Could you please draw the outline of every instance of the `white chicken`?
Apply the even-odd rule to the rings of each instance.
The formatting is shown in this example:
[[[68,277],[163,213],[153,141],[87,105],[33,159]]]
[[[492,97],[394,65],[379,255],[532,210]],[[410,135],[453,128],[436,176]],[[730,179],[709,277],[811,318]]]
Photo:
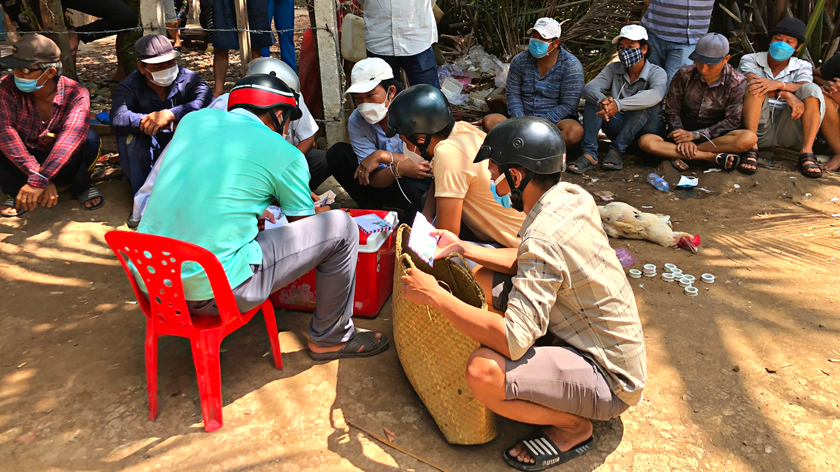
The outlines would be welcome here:
[[[628,204],[620,202],[613,202],[598,207],[604,229],[608,236],[615,238],[642,239],[650,241],[666,247],[672,247],[685,248],[696,254],[700,242],[699,234],[692,237],[689,233],[672,231],[669,215],[645,213],[640,211]]]

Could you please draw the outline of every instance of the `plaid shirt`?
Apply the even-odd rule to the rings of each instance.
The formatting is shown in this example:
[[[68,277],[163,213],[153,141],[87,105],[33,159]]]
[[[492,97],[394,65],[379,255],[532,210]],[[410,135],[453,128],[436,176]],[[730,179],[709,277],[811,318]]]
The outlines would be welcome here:
[[[45,188],[49,182],[79,149],[86,139],[90,125],[89,115],[90,107],[90,100],[88,90],[77,82],[62,76],[58,78],[57,89],[53,102],[52,114],[47,122],[41,121],[38,106],[32,94],[20,92],[15,85],[13,74],[8,74],[0,80],[0,151],[28,176],[27,184],[36,188]],[[43,164],[39,164],[30,151],[49,151],[49,155]]]
[[[505,322],[509,349],[513,360],[520,359],[539,337],[550,331],[562,341],[577,349],[598,366],[615,394],[628,405],[639,404],[646,379],[646,363],[644,337],[632,290],[613,249],[609,246],[595,202],[587,192],[577,185],[561,182],[545,193],[529,213],[520,232],[522,240],[518,253],[518,271],[512,282]]]
[[[561,47],[555,64],[542,78],[536,61],[528,50],[519,54],[511,61],[506,86],[507,107],[511,117],[528,116],[542,117],[556,123],[575,115],[584,85],[584,77],[582,65],[576,57]]]
[[[741,128],[744,98],[747,87],[747,79],[730,65],[726,64],[720,78],[710,86],[704,81],[694,65],[685,66],[678,70],[671,83],[669,92],[665,101],[665,118],[675,131],[679,129],[697,132],[709,139],[714,139]]]

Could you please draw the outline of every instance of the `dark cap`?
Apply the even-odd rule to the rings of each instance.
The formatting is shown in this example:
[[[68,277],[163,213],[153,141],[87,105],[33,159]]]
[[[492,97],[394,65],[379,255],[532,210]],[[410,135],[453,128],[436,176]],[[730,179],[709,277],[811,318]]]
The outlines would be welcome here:
[[[44,36],[37,34],[24,36],[24,38],[13,44],[13,54],[0,58],[0,64],[13,69],[17,69],[30,66],[39,63],[52,63],[60,61],[60,49],[52,40]]]
[[[689,59],[693,61],[709,65],[715,65],[721,62],[729,54],[730,44],[728,39],[723,35],[716,33],[708,33],[701,37],[695,47],[695,51],[690,54]]]
[[[156,64],[166,62],[176,58],[180,56],[180,52],[175,50],[170,42],[165,36],[159,35],[148,35],[138,39],[135,43],[135,48],[138,60],[144,63],[151,64]]]
[[[785,18],[780,21],[770,33],[771,37],[777,34],[781,34],[797,38],[799,44],[805,43],[806,25],[801,20],[794,18]]]

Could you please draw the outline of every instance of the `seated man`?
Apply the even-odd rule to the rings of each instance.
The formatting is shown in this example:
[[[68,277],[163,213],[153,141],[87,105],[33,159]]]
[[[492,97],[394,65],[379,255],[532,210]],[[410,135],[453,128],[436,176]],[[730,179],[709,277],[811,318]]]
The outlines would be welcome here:
[[[510,119],[489,132],[476,161],[491,160],[491,174],[503,174],[512,188],[513,205],[528,215],[521,230],[522,242],[517,249],[497,249],[465,244],[448,231],[439,231],[437,259],[456,252],[484,266],[475,273],[496,313],[467,305],[441,288],[433,277],[417,269],[409,269],[398,287],[408,301],[435,307],[460,330],[482,346],[471,354],[465,376],[474,396],[495,413],[515,421],[546,426],[504,452],[504,461],[519,470],[543,470],[583,455],[594,447],[592,419],[603,421],[614,418],[641,401],[646,379],[645,341],[632,289],[601,225],[601,221],[593,196],[577,185],[560,182],[566,148],[553,123],[538,118],[528,117]],[[564,346],[535,347],[535,340],[550,331]]]
[[[814,70],[814,82],[821,86],[823,90],[825,105],[825,114],[821,128],[822,134],[833,153],[832,159],[828,162],[821,165],[822,170],[831,172],[840,170],[840,111],[837,110],[840,106],[840,54],[835,54],[818,68]]]
[[[292,117],[288,126],[288,130],[283,137],[305,155],[308,164],[311,178],[309,185],[311,191],[317,189],[330,175],[330,171],[326,161],[326,151],[314,148],[315,140],[315,133],[320,129],[304,102],[303,96],[300,92],[300,82],[298,76],[290,66],[279,59],[268,57],[264,57],[254,60],[249,64],[246,76],[257,74],[273,74],[282,80],[293,90],[297,97],[301,116],[297,118]],[[216,98],[208,107],[227,111],[229,93],[225,93]]]
[[[813,145],[825,114],[825,102],[820,87],[812,82],[813,76],[811,63],[791,56],[802,47],[805,40],[806,25],[796,18],[786,18],[781,20],[771,32],[770,51],[745,55],[741,60],[739,70],[748,80],[748,89],[744,102],[743,127],[756,133],[758,138],[757,145],[744,154],[745,161],[740,164],[739,170],[747,174],[754,174],[757,169],[757,148],[777,147],[800,149],[799,168],[804,177],[817,178],[823,174],[813,152]]]
[[[639,146],[642,151],[662,159],[669,160],[676,169],[681,171],[688,170],[688,165],[682,160],[700,160],[714,163],[728,171],[733,171],[741,161],[738,154],[748,150],[754,146],[757,138],[753,131],[740,129],[743,107],[743,99],[747,84],[745,78],[729,64],[729,41],[725,36],[709,32],[700,39],[690,57],[695,64],[679,69],[672,82],[665,103],[665,119],[671,130],[666,140],[656,134],[648,134],[640,138]]]
[[[146,35],[135,43],[138,70],[133,72],[116,87],[110,114],[110,125],[117,137],[121,168],[134,194],[140,189],[160,154],[172,138],[175,126],[188,113],[205,107],[211,103],[213,97],[210,89],[199,75],[177,64],[176,59],[181,54],[174,50],[168,39],[161,35]]]
[[[312,358],[321,360],[374,355],[387,349],[388,339],[370,332],[356,332],[352,320],[359,229],[354,220],[345,212],[329,211],[316,215],[308,188],[309,174],[304,156],[282,138],[281,132],[290,116],[297,111],[293,93],[279,78],[261,74],[242,78],[234,88],[229,99],[230,111],[204,110],[185,117],[170,145],[138,232],[170,237],[198,245],[214,253],[223,266],[239,308],[244,311],[257,307],[273,293],[316,267],[317,306],[310,327],[309,353]],[[202,315],[218,314],[213,292],[202,268],[185,266],[181,270],[185,298],[192,313]],[[258,219],[276,198],[291,224],[258,233]]]
[[[540,18],[528,32],[531,36],[529,50],[516,55],[511,62],[506,85],[507,106],[510,117],[531,116],[543,117],[557,124],[568,146],[573,146],[583,139],[583,128],[577,119],[576,113],[584,84],[584,77],[582,65],[576,57],[560,46],[561,26],[557,21],[551,18]],[[486,132],[507,118],[499,114],[489,114],[483,119],[482,126]]]
[[[580,174],[598,165],[598,133],[602,129],[611,141],[608,153],[602,165],[603,170],[620,170],[623,166],[623,155],[627,148],[637,137],[647,133],[655,133],[660,129],[659,106],[667,91],[667,76],[662,68],[647,61],[646,57],[649,53],[647,42],[648,34],[644,27],[637,25],[629,25],[622,28],[620,34],[611,41],[618,46],[619,62],[611,63],[594,79],[584,87],[583,97],[586,101],[583,123],[584,133],[581,156],[567,167],[570,172]]]
[[[492,178],[486,162],[475,164],[474,160],[485,137],[485,133],[467,122],[455,122],[447,100],[440,90],[428,85],[417,85],[409,88],[394,99],[389,111],[388,135],[399,135],[405,142],[417,147],[421,156],[431,161],[434,180],[425,203],[424,216],[430,221],[434,220],[435,227],[447,230],[466,239],[511,248],[519,244],[518,233],[524,219],[522,214],[513,209],[502,206],[491,193]],[[502,191],[507,188],[506,182],[499,182]]]
[[[4,217],[19,216],[37,206],[51,207],[58,203],[56,184],[67,183],[73,196],[79,199],[86,210],[95,210],[105,203],[97,187],[92,187],[89,170],[96,161],[99,145],[99,137],[89,129],[90,98],[87,89],[78,83],[61,75],[62,67],[59,48],[53,41],[43,36],[35,34],[26,36],[15,44],[13,54],[0,58],[0,64],[14,71],[0,80],[0,190],[11,197],[3,202],[0,213]]]
[[[367,58],[355,64],[351,72],[351,85],[346,93],[352,95],[357,107],[349,117],[348,126],[350,144],[338,143],[332,146],[327,153],[327,161],[333,176],[361,208],[368,209],[397,208],[404,211],[403,218],[411,222],[415,213],[423,210],[424,199],[432,183],[430,164],[409,150],[398,136],[386,136],[390,105],[403,86],[394,78],[392,68],[382,58]]]

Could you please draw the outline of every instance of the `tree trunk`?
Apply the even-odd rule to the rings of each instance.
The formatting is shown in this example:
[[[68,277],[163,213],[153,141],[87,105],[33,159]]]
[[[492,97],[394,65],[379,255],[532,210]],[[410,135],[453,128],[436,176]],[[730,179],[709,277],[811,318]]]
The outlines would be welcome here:
[[[75,59],[72,54],[66,27],[64,19],[63,10],[60,0],[40,0],[40,4],[42,17],[42,26],[46,30],[58,31],[55,40],[61,51],[61,60],[63,67],[63,75],[73,80],[78,80],[76,70]]]

